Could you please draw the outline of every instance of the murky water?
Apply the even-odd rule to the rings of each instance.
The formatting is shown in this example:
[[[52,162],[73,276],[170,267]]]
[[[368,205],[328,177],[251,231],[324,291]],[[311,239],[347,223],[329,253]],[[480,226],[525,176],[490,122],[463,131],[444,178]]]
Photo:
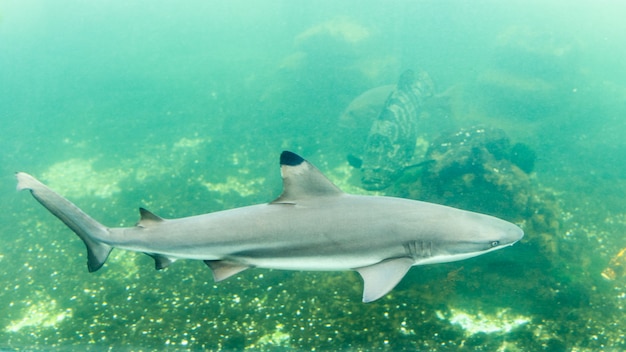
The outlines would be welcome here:
[[[3,195],[0,256],[0,348],[12,350],[297,350],[382,350],[583,351],[624,349],[626,282],[626,172],[624,135],[626,131],[626,78],[623,6],[617,3],[439,2],[377,1],[192,1],[160,5],[153,2],[33,1],[0,1],[0,191]],[[15,192],[14,171],[30,172],[107,226],[132,226],[137,220],[140,205],[165,218],[187,216],[273,200],[282,190],[277,158],[282,150],[293,150],[313,162],[339,187],[350,193],[374,194],[361,188],[359,171],[348,164],[348,155],[357,154],[380,103],[374,97],[355,107],[355,115],[344,115],[352,100],[371,89],[395,83],[405,69],[424,70],[435,80],[437,95],[420,116],[415,161],[436,160],[423,167],[408,169],[392,186],[378,193],[426,200],[492,214],[520,224],[527,236],[513,247],[461,262],[415,267],[389,295],[371,304],[361,304],[362,281],[355,272],[297,272],[251,269],[216,285],[203,262],[180,261],[159,272],[147,255],[115,250],[101,271],[88,274],[84,246],[75,235],[24,192]]]

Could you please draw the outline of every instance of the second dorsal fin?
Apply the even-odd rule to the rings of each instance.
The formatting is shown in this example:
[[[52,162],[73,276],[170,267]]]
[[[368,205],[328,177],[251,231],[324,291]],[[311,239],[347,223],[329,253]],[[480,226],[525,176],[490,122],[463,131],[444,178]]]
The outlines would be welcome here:
[[[155,224],[165,221],[164,219],[158,216],[142,207],[139,208],[140,215],[140,219],[137,225],[137,226],[144,227],[149,227]]]

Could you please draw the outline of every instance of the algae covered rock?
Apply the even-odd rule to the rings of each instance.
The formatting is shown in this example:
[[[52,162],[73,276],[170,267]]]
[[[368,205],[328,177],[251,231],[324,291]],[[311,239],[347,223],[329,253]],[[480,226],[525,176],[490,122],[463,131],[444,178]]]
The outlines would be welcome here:
[[[470,210],[517,218],[526,212],[532,195],[529,174],[532,170],[535,156],[533,151],[528,147],[520,144],[513,146],[503,130],[494,128],[473,127],[442,135],[433,141],[424,158],[432,161],[426,165],[422,174],[422,196],[430,201],[452,205]]]

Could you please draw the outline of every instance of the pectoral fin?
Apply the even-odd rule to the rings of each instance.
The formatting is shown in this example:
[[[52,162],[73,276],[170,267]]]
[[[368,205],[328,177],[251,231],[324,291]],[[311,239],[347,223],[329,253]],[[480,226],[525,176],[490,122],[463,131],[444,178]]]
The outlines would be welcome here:
[[[412,258],[396,258],[385,260],[373,265],[355,269],[361,276],[364,282],[363,303],[371,302],[380,298],[393,289],[400,281],[408,271],[413,264]]]

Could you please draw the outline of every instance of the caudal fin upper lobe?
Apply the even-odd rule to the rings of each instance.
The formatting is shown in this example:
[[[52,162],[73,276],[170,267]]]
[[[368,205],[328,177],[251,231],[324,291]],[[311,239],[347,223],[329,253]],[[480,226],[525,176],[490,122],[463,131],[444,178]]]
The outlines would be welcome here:
[[[17,189],[22,190],[26,189],[30,190],[33,197],[77,234],[82,240],[87,248],[88,256],[88,268],[89,272],[93,272],[101,268],[113,248],[102,241],[109,233],[109,229],[92,218],[72,203],[27,173],[19,172],[15,174],[18,182]]]

